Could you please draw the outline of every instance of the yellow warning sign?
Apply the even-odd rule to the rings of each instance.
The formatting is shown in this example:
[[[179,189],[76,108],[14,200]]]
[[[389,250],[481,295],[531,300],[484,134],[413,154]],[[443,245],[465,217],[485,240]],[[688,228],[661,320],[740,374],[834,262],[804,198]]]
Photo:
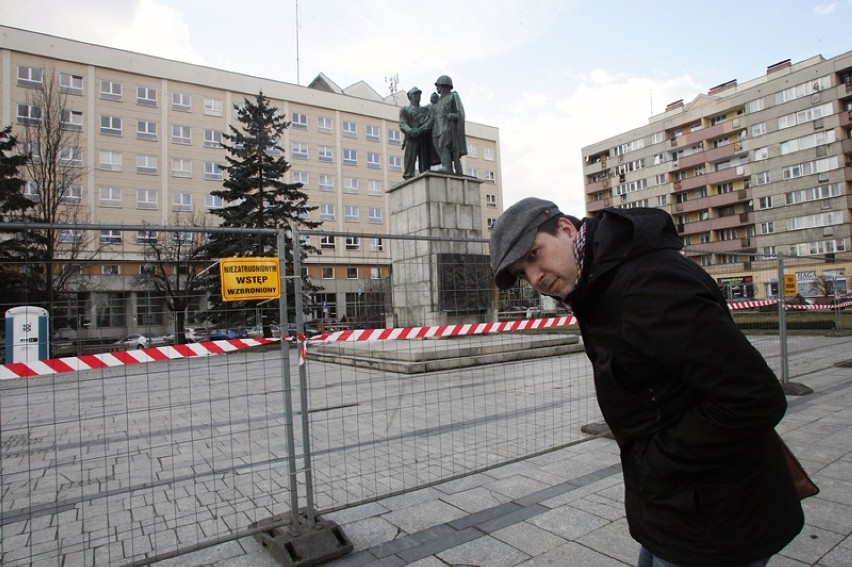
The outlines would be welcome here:
[[[279,260],[274,257],[252,258],[238,257],[220,259],[221,292],[223,301],[235,301],[278,298],[280,294],[280,283]]]
[[[795,296],[797,293],[797,283],[795,274],[784,274],[784,296]]]

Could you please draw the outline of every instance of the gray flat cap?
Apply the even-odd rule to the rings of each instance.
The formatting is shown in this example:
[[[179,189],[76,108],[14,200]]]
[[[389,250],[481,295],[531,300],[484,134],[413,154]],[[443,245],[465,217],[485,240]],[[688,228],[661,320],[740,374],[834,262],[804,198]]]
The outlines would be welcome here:
[[[490,262],[496,285],[500,289],[507,289],[513,286],[517,279],[507,268],[525,256],[532,247],[539,227],[551,218],[563,214],[553,202],[529,196],[506,209],[492,226],[490,241]]]

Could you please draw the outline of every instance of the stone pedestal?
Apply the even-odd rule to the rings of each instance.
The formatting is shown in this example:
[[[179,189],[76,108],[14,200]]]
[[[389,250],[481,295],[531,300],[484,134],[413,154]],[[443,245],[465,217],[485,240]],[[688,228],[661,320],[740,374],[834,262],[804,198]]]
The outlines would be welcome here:
[[[483,236],[480,189],[481,180],[469,177],[427,172],[389,189],[390,233],[420,238],[412,240],[390,240],[395,326],[428,326],[482,321],[489,307],[490,273],[485,244],[450,239],[482,240]]]

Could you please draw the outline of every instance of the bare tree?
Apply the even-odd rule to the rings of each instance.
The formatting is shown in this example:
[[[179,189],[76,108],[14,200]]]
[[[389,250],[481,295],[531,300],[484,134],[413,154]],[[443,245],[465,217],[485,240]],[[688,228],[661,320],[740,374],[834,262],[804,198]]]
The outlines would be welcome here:
[[[157,231],[154,226],[146,235],[145,262],[142,275],[138,277],[138,284],[144,288],[152,287],[164,299],[167,309],[172,313],[175,324],[175,340],[179,343],[186,342],[185,333],[186,313],[193,301],[205,293],[206,285],[204,275],[211,263],[206,253],[205,243],[206,235],[203,231]],[[172,218],[172,225],[199,228],[207,226],[204,217],[200,215],[194,215],[188,218],[177,213]]]
[[[79,292],[86,281],[80,276],[79,263],[84,253],[91,257],[97,252],[93,247],[94,235],[75,229],[75,225],[88,222],[88,214],[82,206],[82,181],[86,175],[80,138],[82,127],[82,111],[75,110],[61,87],[58,74],[51,68],[40,70],[41,82],[33,80],[25,102],[18,104],[18,122],[21,127],[24,146],[28,159],[23,169],[27,182],[25,193],[34,203],[28,214],[33,222],[67,225],[67,228],[52,228],[33,233],[35,254],[30,258],[30,264],[39,266],[38,276],[41,281],[33,282],[32,289],[43,290],[43,303],[52,315],[58,297],[69,291]]]

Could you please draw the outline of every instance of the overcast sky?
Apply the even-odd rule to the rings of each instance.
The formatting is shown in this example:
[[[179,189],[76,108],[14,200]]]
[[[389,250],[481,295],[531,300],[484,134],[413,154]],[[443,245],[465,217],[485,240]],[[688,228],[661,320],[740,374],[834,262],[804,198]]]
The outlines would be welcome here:
[[[552,199],[566,212],[583,215],[582,147],[647,123],[649,115],[661,112],[667,103],[683,98],[686,103],[712,86],[735,79],[742,83],[764,74],[768,65],[790,58],[794,63],[820,54],[827,58],[852,50],[852,0],[825,2],[802,0],[691,0],[639,2],[628,0],[433,0],[419,3],[381,0],[299,0],[297,18],[296,0],[256,0],[245,2],[210,0],[0,0],[2,24],[303,85],[322,72],[344,88],[363,79],[382,95],[387,95],[386,77],[397,75],[402,91],[416,85],[428,92],[439,74],[451,75],[471,120],[500,128],[505,207],[529,194]]]

